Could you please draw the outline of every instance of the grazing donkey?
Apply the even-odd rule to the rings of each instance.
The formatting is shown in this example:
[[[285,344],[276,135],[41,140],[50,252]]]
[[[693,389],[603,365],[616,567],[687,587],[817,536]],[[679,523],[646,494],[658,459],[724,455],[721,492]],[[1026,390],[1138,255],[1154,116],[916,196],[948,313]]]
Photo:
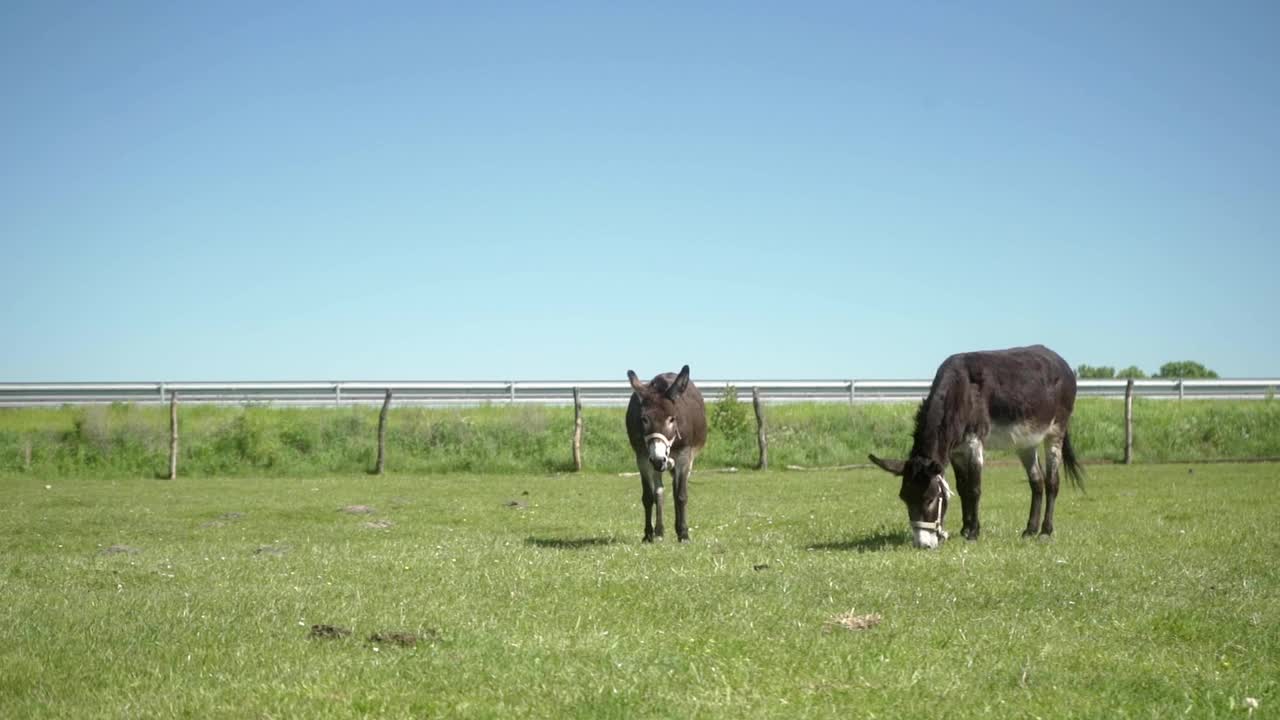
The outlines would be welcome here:
[[[703,399],[699,390],[689,379],[689,365],[685,365],[678,374],[666,373],[658,375],[646,385],[630,369],[627,374],[633,391],[626,415],[626,428],[642,480],[642,497],[645,513],[644,543],[663,535],[663,472],[672,471],[675,496],[676,528],[678,540],[686,543],[689,539],[686,511],[688,481],[696,456],[704,447],[707,435],[707,423]],[[655,505],[657,509],[656,525],[652,520]]]
[[[984,447],[1016,449],[1032,487],[1030,513],[1024,537],[1052,535],[1055,500],[1059,489],[1060,466],[1064,464],[1074,484],[1081,486],[1083,470],[1076,461],[1068,430],[1076,394],[1076,378],[1071,368],[1059,355],[1042,345],[1003,350],[955,354],[945,360],[937,371],[929,393],[917,412],[912,450],[907,460],[886,460],[870,455],[871,462],[903,479],[899,495],[906,505],[916,547],[935,548],[947,535],[942,526],[951,492],[943,473],[949,459],[954,469],[962,505],[964,538],[976,540],[980,529],[978,514]],[[1041,469],[1036,448],[1043,442],[1047,449],[1047,468]],[[1040,515],[1044,503],[1043,523]]]

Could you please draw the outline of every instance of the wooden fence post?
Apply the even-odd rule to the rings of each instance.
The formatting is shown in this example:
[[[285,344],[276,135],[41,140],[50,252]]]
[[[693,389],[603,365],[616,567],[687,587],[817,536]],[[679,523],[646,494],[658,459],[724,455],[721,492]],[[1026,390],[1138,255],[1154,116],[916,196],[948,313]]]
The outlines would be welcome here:
[[[758,387],[752,387],[752,397],[754,410],[757,423],[757,435],[759,451],[759,460],[757,468],[761,470],[767,470],[768,466],[768,446],[765,416],[760,398]]]
[[[1125,442],[1123,459],[1123,463],[1127,465],[1132,464],[1133,456],[1133,411],[1134,381],[1131,377],[1126,384],[1125,399],[1125,423]]]
[[[168,479],[173,480],[177,480],[177,475],[179,444],[178,411],[178,394],[176,391],[171,393],[170,400],[170,429],[169,470]]]
[[[375,470],[375,474],[380,475],[384,474],[385,462],[385,446],[386,428],[388,417],[389,409],[392,397],[392,391],[388,388],[385,393],[384,400],[379,417],[379,421],[377,443],[377,454]]]
[[[573,393],[574,415],[574,428],[572,442],[572,452],[575,471],[581,472],[583,466],[582,463],[581,444],[583,428],[582,411],[582,407],[579,388],[573,387]]]

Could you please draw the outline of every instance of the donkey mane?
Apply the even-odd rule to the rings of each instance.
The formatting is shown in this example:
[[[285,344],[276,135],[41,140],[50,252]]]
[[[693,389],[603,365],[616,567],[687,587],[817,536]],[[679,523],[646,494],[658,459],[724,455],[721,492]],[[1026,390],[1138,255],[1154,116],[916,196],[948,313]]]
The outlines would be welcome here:
[[[930,393],[921,403],[916,413],[911,456],[929,458],[944,466],[947,462],[951,451],[961,442],[967,431],[975,424],[970,416],[972,408],[966,407],[969,394],[968,378],[960,375],[944,363],[933,382]]]
[[[671,384],[665,373],[658,375],[651,380],[648,388],[656,394],[663,394],[670,388]]]

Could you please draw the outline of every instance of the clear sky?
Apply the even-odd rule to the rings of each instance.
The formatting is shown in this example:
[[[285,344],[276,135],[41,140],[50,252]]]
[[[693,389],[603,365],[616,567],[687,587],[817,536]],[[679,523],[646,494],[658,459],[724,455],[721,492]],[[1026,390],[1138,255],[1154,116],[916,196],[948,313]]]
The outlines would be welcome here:
[[[1137,365],[1150,372],[1167,360],[1197,359],[1226,376],[1280,376],[1280,41],[1280,2],[1148,2],[516,3],[53,2],[0,3],[0,380],[622,379],[630,367],[645,377],[689,362],[695,379],[928,377],[949,353],[1043,342],[1074,364]]]

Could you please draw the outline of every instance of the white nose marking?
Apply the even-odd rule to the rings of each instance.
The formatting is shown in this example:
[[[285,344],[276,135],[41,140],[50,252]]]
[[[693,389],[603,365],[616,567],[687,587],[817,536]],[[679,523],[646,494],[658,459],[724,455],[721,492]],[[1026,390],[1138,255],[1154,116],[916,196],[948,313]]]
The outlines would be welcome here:
[[[663,463],[663,470],[671,470],[674,466],[674,461],[669,455],[672,442],[664,435],[660,433],[652,433],[647,435],[649,456],[651,461]]]
[[[916,547],[931,549],[936,548],[938,543],[937,535],[933,531],[920,528],[913,528],[913,541]]]

